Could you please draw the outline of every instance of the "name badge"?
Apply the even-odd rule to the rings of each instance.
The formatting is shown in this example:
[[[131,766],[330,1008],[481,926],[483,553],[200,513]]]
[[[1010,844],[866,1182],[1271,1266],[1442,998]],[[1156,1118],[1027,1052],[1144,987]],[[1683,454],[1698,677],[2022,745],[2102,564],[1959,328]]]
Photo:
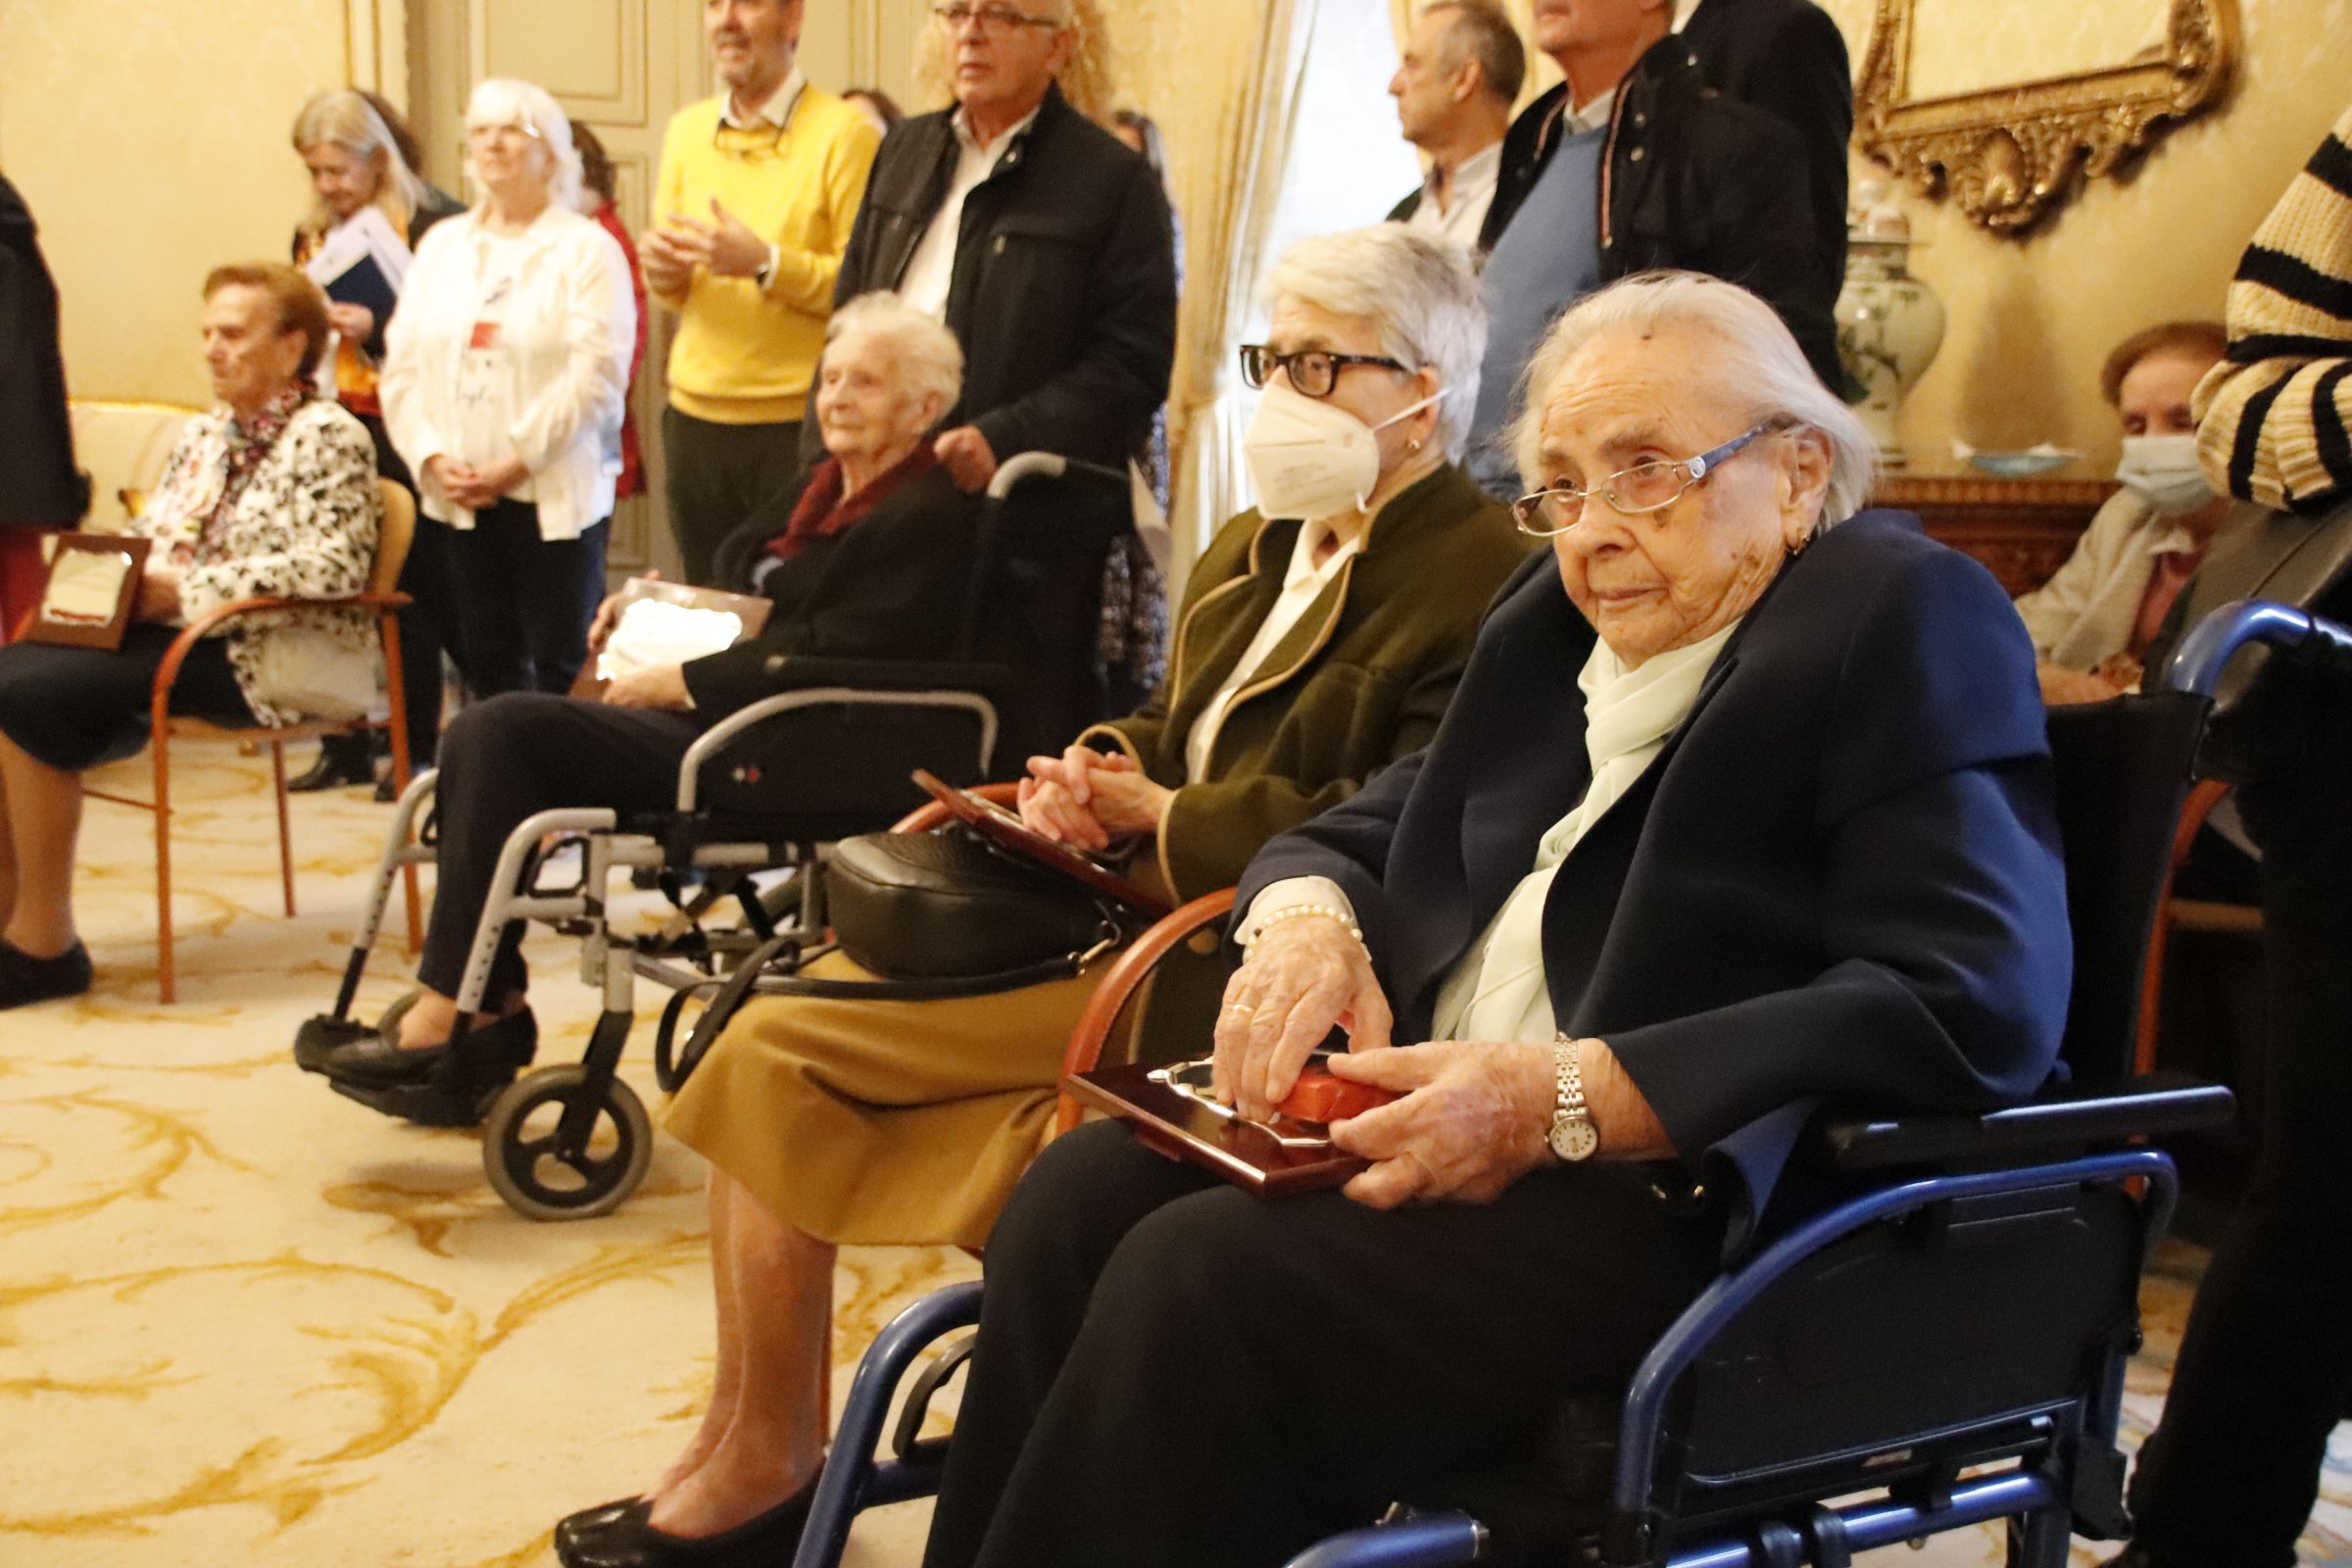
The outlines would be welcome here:
[[[499,322],[482,320],[474,323],[471,330],[469,344],[470,349],[478,351],[493,349],[498,345],[500,331]]]

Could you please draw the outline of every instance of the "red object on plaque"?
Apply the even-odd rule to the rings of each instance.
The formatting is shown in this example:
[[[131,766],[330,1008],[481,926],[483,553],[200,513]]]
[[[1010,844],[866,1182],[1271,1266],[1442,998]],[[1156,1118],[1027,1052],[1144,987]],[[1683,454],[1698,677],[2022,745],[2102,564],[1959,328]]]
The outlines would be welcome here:
[[[1323,1069],[1310,1067],[1302,1070],[1290,1095],[1275,1107],[1279,1114],[1306,1122],[1325,1124],[1356,1116],[1400,1098],[1397,1093],[1339,1077]]]

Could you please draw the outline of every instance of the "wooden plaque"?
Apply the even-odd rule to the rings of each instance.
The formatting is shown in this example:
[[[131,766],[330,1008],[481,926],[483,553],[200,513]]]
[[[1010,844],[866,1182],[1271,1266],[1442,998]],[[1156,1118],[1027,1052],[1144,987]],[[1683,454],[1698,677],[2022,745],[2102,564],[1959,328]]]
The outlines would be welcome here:
[[[1173,906],[1165,900],[1073,849],[1033,830],[1015,814],[978,795],[945,783],[925,769],[917,768],[911,774],[913,781],[947,808],[954,817],[998,846],[1069,876],[1155,921],[1172,912]]]
[[[1274,1197],[1342,1185],[1370,1163],[1335,1148],[1316,1125],[1281,1119],[1269,1126],[1211,1109],[1200,1096],[1177,1086],[1188,1073],[1202,1087],[1206,1082],[1206,1061],[1156,1068],[1135,1065],[1108,1067],[1067,1076],[1061,1086],[1080,1102],[1128,1124],[1139,1140],[1165,1155],[1203,1167],[1259,1197]]]
[[[22,631],[24,641],[119,651],[133,616],[151,540],[143,535],[70,532],[56,535],[54,552],[40,598]]]

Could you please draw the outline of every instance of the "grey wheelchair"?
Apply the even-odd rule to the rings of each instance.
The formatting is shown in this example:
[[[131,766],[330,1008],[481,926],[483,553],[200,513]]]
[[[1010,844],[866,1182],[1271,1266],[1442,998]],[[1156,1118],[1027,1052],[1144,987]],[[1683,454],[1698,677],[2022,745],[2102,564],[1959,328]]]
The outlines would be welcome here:
[[[2129,1536],[2118,1431],[2127,1361],[2140,1344],[2137,1280],[2176,1201],[2174,1162],[2152,1140],[2216,1124],[2232,1112],[2229,1091],[2175,1074],[2133,1075],[2135,1025],[2151,923],[2169,869],[2169,845],[2226,664],[2253,645],[2352,680],[2352,631],[2277,605],[2240,601],[2192,629],[2150,693],[2050,714],[2076,965],[2063,1050],[2068,1072],[2027,1103],[1980,1115],[1879,1116],[1860,1106],[1816,1121],[1798,1158],[1849,1196],[1737,1257],[1652,1348],[1620,1401],[1561,1409],[1561,1441],[1496,1474],[1464,1477],[1294,1556],[1289,1568],[1430,1568],[1470,1563],[1657,1568],[1844,1568],[1858,1552],[2003,1520],[2011,1568],[2063,1568],[2072,1533],[2108,1541]],[[970,1354],[982,1287],[967,1283],[924,1297],[887,1326],[859,1363],[795,1560],[797,1568],[834,1568],[859,1510],[936,1494],[952,1437],[922,1436],[932,1402]],[[1229,895],[1189,905],[1142,938],[1099,989],[1080,1031],[1099,1040],[1154,961],[1223,917]],[[1065,1064],[1092,1064],[1091,1042],[1074,1038]],[[1077,1105],[1064,1096],[1062,1130],[1077,1122]]]
[[[1055,748],[1109,710],[1115,676],[1096,655],[1106,562],[1132,539],[1125,473],[1042,453],[1009,459],[992,481],[979,557],[951,660],[927,662],[778,656],[768,662],[776,691],[703,732],[682,759],[671,808],[648,813],[586,806],[542,811],[519,824],[503,847],[456,998],[460,1038],[480,1021],[492,964],[511,926],[536,920],[579,942],[581,980],[601,994],[602,1007],[581,1060],[529,1070],[532,1043],[503,1060],[447,1052],[424,1080],[379,1087],[329,1079],[335,1091],[386,1114],[426,1125],[482,1125],[484,1174],[510,1207],[533,1220],[581,1219],[612,1211],[640,1185],[652,1157],[653,1127],[642,1099],[615,1074],[634,1027],[640,981],[670,993],[660,1025],[656,1073],[666,1091],[681,1077],[670,1048],[690,1009],[748,962],[747,987],[790,952],[820,944],[825,924],[820,870],[829,843],[887,827],[926,799],[909,778],[920,767],[952,783],[980,784],[1005,760]],[[353,1018],[353,1004],[399,874],[435,858],[434,773],[424,773],[403,793],[332,1008],[301,1026],[295,1059],[315,1071],[337,1047],[395,1026],[406,998],[371,1024]],[[616,930],[610,911],[630,878],[644,876],[663,891],[668,911],[651,931]]]

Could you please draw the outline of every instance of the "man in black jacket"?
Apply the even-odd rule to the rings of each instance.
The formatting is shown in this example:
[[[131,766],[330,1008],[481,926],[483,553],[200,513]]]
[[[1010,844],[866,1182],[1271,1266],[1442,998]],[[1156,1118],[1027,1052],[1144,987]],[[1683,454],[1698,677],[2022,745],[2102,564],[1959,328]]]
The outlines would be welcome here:
[[[1559,310],[1590,288],[1647,268],[1684,268],[1740,282],[1775,307],[1827,385],[1841,384],[1832,317],[1843,260],[1843,139],[1851,118],[1842,43],[1825,15],[1817,27],[1801,21],[1811,0],[1711,0],[1670,7],[1667,0],[1537,0],[1536,42],[1562,68],[1566,80],[1523,110],[1505,137],[1497,186],[1481,237],[1491,330],[1473,429],[1472,471],[1497,495],[1517,483],[1509,458],[1494,445],[1511,416],[1522,359]],[[1769,103],[1739,102],[1717,81],[1740,81],[1758,89],[1783,74],[1803,84],[1804,108],[1823,91],[1831,100],[1796,125],[1775,92]],[[1825,217],[1816,200],[1837,203]]]
[[[967,360],[963,394],[937,442],[938,456],[964,489],[980,490],[1004,457],[1039,449],[1117,466],[1142,447],[1166,391],[1174,354],[1176,295],[1170,218],[1161,185],[1146,161],[1071,107],[1054,79],[1077,45],[1063,0],[989,0],[944,6],[933,25],[948,29],[956,109],[912,118],[888,134],[878,157],[839,272],[836,302],[887,288],[947,321]]]
[[[14,185],[0,176],[0,642],[29,606],[33,583],[40,573],[37,530],[74,527],[87,510],[88,482],[74,466],[59,339],[58,295],[37,244],[34,220]]]

